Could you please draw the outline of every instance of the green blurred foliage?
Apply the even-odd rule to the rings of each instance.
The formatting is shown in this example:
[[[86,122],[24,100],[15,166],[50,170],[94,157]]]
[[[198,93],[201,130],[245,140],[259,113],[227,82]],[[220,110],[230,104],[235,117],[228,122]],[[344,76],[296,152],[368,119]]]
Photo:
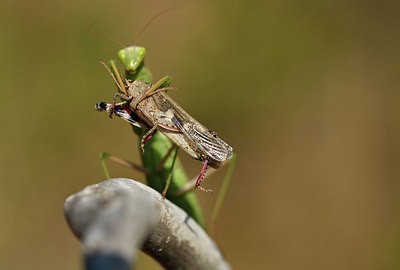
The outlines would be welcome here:
[[[238,164],[218,222],[218,242],[235,269],[395,269],[400,267],[399,175],[400,171],[399,83],[400,7],[399,1],[211,1],[174,1],[160,1],[3,1],[0,5],[1,51],[1,86],[0,96],[2,132],[0,208],[0,269],[78,269],[81,263],[79,243],[68,229],[62,211],[65,198],[86,186],[105,180],[97,156],[102,150],[138,163],[137,141],[127,124],[93,111],[96,101],[111,101],[115,88],[110,77],[97,60],[115,58],[118,49],[116,45],[91,35],[87,29],[90,24],[99,33],[129,44],[151,16],[162,9],[179,5],[181,10],[168,13],[155,21],[137,43],[147,48],[146,62],[156,79],[169,74],[180,91],[170,94],[193,116],[234,147],[238,155]],[[110,164],[111,176],[144,179],[143,175]],[[187,171],[196,176],[202,165],[181,153]],[[208,217],[216,197],[198,192]],[[218,191],[223,170],[205,182],[205,187]],[[152,269],[155,265],[146,258],[140,262],[139,269]]]

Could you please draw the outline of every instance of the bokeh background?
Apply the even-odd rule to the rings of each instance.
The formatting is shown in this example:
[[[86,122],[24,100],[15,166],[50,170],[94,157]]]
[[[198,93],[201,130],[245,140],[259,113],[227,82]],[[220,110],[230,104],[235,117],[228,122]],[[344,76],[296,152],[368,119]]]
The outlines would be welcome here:
[[[170,12],[157,19],[139,39],[138,44],[147,48],[146,62],[156,79],[169,74],[180,91],[170,93],[186,110],[234,147],[238,155],[238,164],[218,221],[218,241],[234,269],[400,269],[399,162],[400,158],[399,91],[400,1],[335,1],[331,0],[247,1],[72,1],[2,1],[0,5],[1,112],[0,253],[0,269],[79,269],[81,265],[80,245],[67,226],[63,214],[63,204],[66,197],[87,186],[105,179],[97,156],[102,150],[139,163],[136,140],[129,126],[121,120],[110,120],[106,115],[94,111],[93,106],[97,101],[110,101],[115,88],[109,75],[97,61],[115,58],[118,47],[89,33],[88,27],[92,22],[95,31],[126,44],[130,44],[149,18],[163,9],[178,5],[180,10]],[[144,179],[142,174],[110,164],[111,176]],[[197,192],[209,220],[216,196]],[[180,156],[189,174],[195,176],[202,165],[190,159],[182,152]],[[205,186],[218,192],[225,169],[208,179]],[[142,254],[138,269],[161,269],[149,258]]]

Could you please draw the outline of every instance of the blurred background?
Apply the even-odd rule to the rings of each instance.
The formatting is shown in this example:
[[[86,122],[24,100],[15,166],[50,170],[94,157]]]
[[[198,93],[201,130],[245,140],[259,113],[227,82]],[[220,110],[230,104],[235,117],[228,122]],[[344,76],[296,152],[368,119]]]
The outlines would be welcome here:
[[[87,186],[106,180],[97,157],[102,150],[139,163],[137,141],[129,126],[121,120],[110,120],[106,114],[96,112],[93,107],[97,101],[111,101],[115,88],[112,80],[98,60],[115,58],[118,47],[89,33],[88,27],[91,23],[95,31],[126,44],[132,43],[140,30],[153,15],[166,8],[178,6],[182,9],[164,14],[153,23],[136,43],[147,48],[146,62],[156,79],[168,74],[180,91],[171,93],[172,97],[193,116],[233,146],[238,155],[238,163],[218,221],[218,242],[234,269],[400,269],[400,200],[399,53],[400,1],[390,1],[235,1],[72,1],[1,1],[1,51],[1,125],[0,254],[0,269],[81,269],[80,243],[70,231],[63,216],[63,203],[68,196]],[[142,174],[111,164],[109,168],[112,177],[126,177],[143,180]],[[216,196],[197,191],[209,222]],[[189,175],[196,176],[202,165],[181,152],[180,156]],[[205,186],[218,193],[226,168],[206,180]],[[149,257],[141,255],[138,269],[161,269]]]

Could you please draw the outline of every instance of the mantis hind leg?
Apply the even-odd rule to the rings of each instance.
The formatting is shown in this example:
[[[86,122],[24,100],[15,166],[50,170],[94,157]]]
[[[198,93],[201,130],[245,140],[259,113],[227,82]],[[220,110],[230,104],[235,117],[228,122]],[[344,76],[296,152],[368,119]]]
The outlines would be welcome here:
[[[172,174],[177,157],[178,152],[179,148],[174,145],[173,145],[169,151],[168,154],[169,156],[173,149],[175,149],[175,153],[173,159],[172,164],[169,171],[165,186],[162,193],[162,197],[165,198],[170,184],[172,179]],[[163,160],[165,164],[165,160],[166,161],[168,156],[166,156]],[[163,167],[159,165],[158,168],[162,168]]]
[[[212,232],[215,228],[215,224],[223,202],[228,188],[229,186],[236,163],[236,156],[234,152],[232,156],[228,163],[228,168],[221,186],[220,191],[218,195],[216,203],[213,210],[211,219],[212,229],[209,231],[213,234]],[[199,179],[201,176],[203,180],[208,177],[214,174],[218,170],[209,167],[207,175],[202,171],[203,175],[200,173],[200,177],[196,177],[186,184],[181,190],[177,192],[176,196],[180,196],[191,190],[196,187],[202,190],[205,190],[199,184]]]
[[[205,191],[210,191],[212,194],[212,190],[206,190],[200,186],[201,182],[201,181],[210,176],[214,174],[214,173],[218,170],[213,168],[207,167],[207,161],[206,161],[203,166],[200,176],[193,178],[181,189],[176,193],[176,196],[180,196],[193,189],[199,189]],[[233,153],[232,157],[228,162],[223,165],[229,164],[227,172],[223,182],[223,186],[221,189],[225,187],[227,189],[232,174],[236,163],[236,155],[237,154]],[[206,172],[206,168],[207,170],[207,175]]]
[[[105,162],[106,159],[123,166],[127,168],[142,172],[146,174],[148,174],[154,172],[154,170],[151,170],[147,168],[136,164],[130,161],[120,158],[111,155],[105,152],[101,152],[99,158],[100,158],[100,162],[107,179],[111,178],[106,165]],[[157,167],[155,171],[160,171],[163,167],[166,162],[174,149],[176,148],[176,144],[173,144],[170,149],[165,156],[161,161]]]
[[[105,163],[105,159],[109,159],[109,160],[128,168],[136,170],[142,172],[146,174],[151,173],[151,170],[148,169],[142,166],[136,164],[127,160],[116,157],[109,154],[105,152],[101,152],[99,158],[100,158],[100,162],[107,179],[109,179],[111,178],[106,165]]]
[[[216,203],[212,212],[210,230],[210,234],[215,240],[216,238],[216,227],[217,229],[216,223],[220,210],[226,194],[229,185],[232,177],[233,172],[235,168],[236,162],[236,155],[234,152],[231,159],[230,159],[228,168],[226,173],[219,193],[217,199]]]
[[[232,176],[234,170],[236,165],[236,155],[234,152],[229,162],[229,165],[222,184],[215,206],[212,213],[212,223],[215,223],[222,205],[225,195],[230,183]]]

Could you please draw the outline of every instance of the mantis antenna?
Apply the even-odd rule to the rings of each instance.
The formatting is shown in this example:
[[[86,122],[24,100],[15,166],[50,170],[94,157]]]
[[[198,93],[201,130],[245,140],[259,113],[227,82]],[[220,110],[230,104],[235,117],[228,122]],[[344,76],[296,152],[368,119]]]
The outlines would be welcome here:
[[[111,42],[123,48],[127,47],[122,43],[112,39],[106,36],[100,34],[96,32],[92,29],[92,25],[95,23],[91,23],[88,27],[89,32],[98,37]]]
[[[148,27],[156,18],[165,13],[175,9],[181,9],[178,7],[172,7],[163,10],[154,15],[146,24],[140,31],[138,35],[136,37],[133,43],[133,46],[135,46],[137,41],[139,38],[144,32]]]
[[[136,37],[134,43],[133,41],[133,46],[135,46],[137,41],[139,38],[153,21],[158,17],[163,14],[172,10],[177,9],[181,9],[178,7],[172,7],[163,10],[154,15],[146,24],[140,31],[138,35]],[[88,27],[89,32],[98,37],[111,42],[123,48],[126,48],[127,46],[120,42],[112,39],[104,35],[102,35],[96,32],[92,29],[92,25],[95,23],[91,23]]]

